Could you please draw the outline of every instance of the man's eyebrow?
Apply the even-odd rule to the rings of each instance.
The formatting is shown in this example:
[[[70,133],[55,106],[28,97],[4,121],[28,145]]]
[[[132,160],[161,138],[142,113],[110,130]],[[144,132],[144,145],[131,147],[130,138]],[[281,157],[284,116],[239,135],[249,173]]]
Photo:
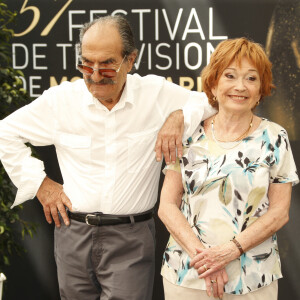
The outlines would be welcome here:
[[[100,61],[99,64],[107,64],[114,63],[117,61],[113,58],[109,58],[104,61]],[[81,56],[82,61],[89,62],[87,63],[92,63],[92,61],[91,61],[87,58],[83,56]]]
[[[101,64],[107,64],[114,63],[117,61],[113,58],[108,58],[107,60],[99,62]]]
[[[87,62],[92,62],[90,60],[83,56],[81,56],[81,60]]]

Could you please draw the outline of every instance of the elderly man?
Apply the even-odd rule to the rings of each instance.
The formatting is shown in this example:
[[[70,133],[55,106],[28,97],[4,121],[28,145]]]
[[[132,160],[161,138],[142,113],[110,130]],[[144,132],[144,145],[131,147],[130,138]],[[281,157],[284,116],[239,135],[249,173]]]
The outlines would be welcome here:
[[[0,157],[9,175],[18,189],[14,206],[37,196],[43,207],[46,219],[50,223],[55,220],[55,254],[61,299],[116,299],[147,300],[151,299],[154,273],[155,232],[152,211],[156,201],[161,163],[156,162],[154,150],[157,133],[170,113],[182,108],[187,101],[200,103],[199,113],[206,117],[212,112],[207,103],[205,95],[187,90],[154,75],[142,77],[138,75],[129,75],[137,55],[132,32],[127,20],[120,16],[106,16],[85,25],[80,34],[80,48],[81,62],[77,68],[83,75],[83,79],[72,83],[67,82],[46,91],[37,99],[0,122]],[[36,145],[55,145],[59,163],[64,182],[63,187],[46,176],[42,162],[32,157],[26,142]],[[170,136],[166,140],[158,139],[157,148],[162,147],[169,162],[169,144],[172,151],[171,159],[174,160],[174,144],[182,145],[174,140],[178,134],[164,134],[164,132],[180,132],[171,128],[182,128],[182,110],[173,114],[163,130],[162,136]]]

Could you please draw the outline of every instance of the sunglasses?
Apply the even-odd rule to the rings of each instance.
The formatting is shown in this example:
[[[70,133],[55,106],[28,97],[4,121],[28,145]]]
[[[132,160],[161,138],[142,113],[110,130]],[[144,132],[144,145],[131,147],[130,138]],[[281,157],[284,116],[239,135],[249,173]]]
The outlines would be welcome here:
[[[120,64],[118,69],[102,68],[95,68],[81,64],[77,64],[77,68],[82,74],[90,76],[96,71],[102,76],[108,78],[110,78],[115,77],[120,70],[123,63],[126,57],[126,54]]]

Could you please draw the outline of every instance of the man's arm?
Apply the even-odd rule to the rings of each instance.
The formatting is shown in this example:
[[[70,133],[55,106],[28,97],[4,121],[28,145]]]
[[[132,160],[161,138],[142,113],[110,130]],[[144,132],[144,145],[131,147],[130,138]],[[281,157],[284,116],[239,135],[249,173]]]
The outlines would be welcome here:
[[[57,214],[59,210],[65,221],[66,213],[61,211],[65,204],[68,208],[72,208],[65,196],[56,197],[56,201],[52,199],[58,194],[58,189],[62,190],[62,186],[46,177],[44,170],[44,165],[42,161],[36,158],[31,156],[31,149],[24,143],[30,143],[37,146],[43,146],[53,144],[54,117],[51,104],[48,100],[52,98],[46,95],[42,96],[28,105],[18,110],[0,122],[0,158],[5,169],[11,179],[18,190],[13,207],[33,198],[38,194],[38,198],[43,206],[47,221],[51,224],[51,217],[49,220],[49,211],[58,227],[59,221]],[[45,199],[47,195],[51,196],[49,200]],[[57,208],[54,213],[54,202]]]
[[[180,159],[182,156],[182,138],[184,130],[184,118],[182,110],[178,110],[170,114],[170,115],[165,122],[158,134],[155,147],[156,157],[157,162],[162,160],[162,152],[165,159],[166,164],[169,164],[170,162],[175,163],[176,159],[176,148],[177,150],[177,155]]]
[[[189,98],[182,110],[178,110],[171,113],[160,130],[158,134],[155,147],[156,157],[156,161],[161,161],[163,153],[166,164],[173,163],[176,161],[176,155],[180,158],[182,157],[182,141],[185,140],[192,135],[201,121],[206,119],[216,113],[216,110],[209,104],[205,93],[193,92],[189,92]]]

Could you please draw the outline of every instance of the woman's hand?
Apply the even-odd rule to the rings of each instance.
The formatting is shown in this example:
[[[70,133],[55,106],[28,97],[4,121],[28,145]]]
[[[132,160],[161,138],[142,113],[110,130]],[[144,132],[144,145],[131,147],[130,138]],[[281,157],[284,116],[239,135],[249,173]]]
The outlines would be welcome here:
[[[228,276],[225,269],[222,269],[222,270],[212,273],[212,274],[205,277],[206,287],[207,296],[208,295],[210,297],[212,293],[214,297],[217,298],[221,299],[223,297],[224,289],[225,284],[228,282]]]
[[[233,242],[229,242],[220,246],[216,246],[209,248],[205,249],[199,248],[196,249],[197,253],[191,261],[190,266],[195,268],[200,276],[198,278],[205,278],[212,275],[215,272],[222,270],[227,264],[240,256],[240,252]]]

